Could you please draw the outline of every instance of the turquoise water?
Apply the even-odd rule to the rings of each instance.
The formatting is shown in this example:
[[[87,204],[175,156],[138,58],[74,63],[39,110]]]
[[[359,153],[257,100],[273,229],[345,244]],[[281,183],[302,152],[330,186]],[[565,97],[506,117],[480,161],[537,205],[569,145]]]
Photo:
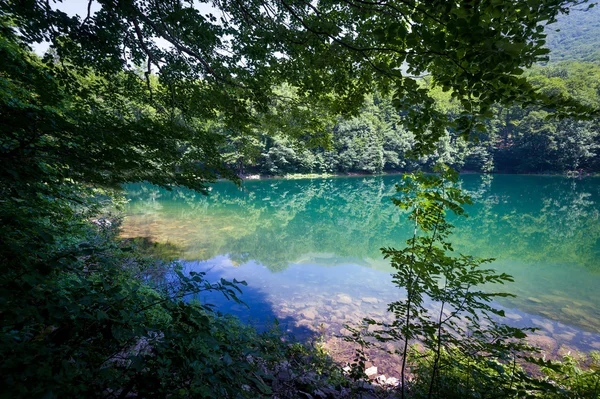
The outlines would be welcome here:
[[[186,270],[209,271],[209,278],[243,279],[248,283],[242,298],[251,308],[228,303],[220,298],[208,295],[204,299],[257,324],[264,324],[277,317],[283,326],[299,334],[310,331],[337,332],[347,323],[369,316],[386,319],[386,303],[402,297],[402,292],[390,283],[391,269],[380,253],[380,247],[401,247],[412,231],[406,216],[389,201],[401,176],[373,177],[344,177],[323,179],[246,181],[241,188],[225,181],[214,184],[209,197],[185,190],[166,191],[149,185],[131,185],[127,187],[129,200],[123,231],[124,237],[147,237],[156,241],[174,244]],[[516,325],[540,327],[542,335],[556,344],[587,350],[600,347],[600,206],[600,178],[576,180],[560,177],[497,175],[493,176],[463,175],[460,183],[474,198],[475,204],[466,208],[470,218],[453,220],[456,227],[452,240],[457,252],[497,259],[491,267],[514,276],[515,283],[497,288],[518,295],[497,304],[506,310],[509,322]]]

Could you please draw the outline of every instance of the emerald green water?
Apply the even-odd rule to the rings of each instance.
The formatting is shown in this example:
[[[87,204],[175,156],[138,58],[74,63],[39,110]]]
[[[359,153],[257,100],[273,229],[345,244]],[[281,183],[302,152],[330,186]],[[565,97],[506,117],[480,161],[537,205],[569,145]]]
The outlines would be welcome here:
[[[292,328],[314,329],[317,324],[336,332],[344,323],[368,314],[385,318],[385,304],[403,294],[389,283],[391,269],[381,257],[379,247],[402,245],[412,232],[406,216],[389,201],[401,176],[380,176],[319,179],[246,181],[241,188],[227,182],[214,183],[209,198],[187,190],[166,191],[149,185],[129,185],[127,189],[129,199],[123,231],[124,237],[148,237],[156,241],[175,244],[186,267],[191,270],[211,270],[209,276],[243,279],[248,282],[243,298],[250,306],[250,311],[210,298],[227,310],[248,316],[254,320],[276,316]],[[498,289],[519,295],[498,304],[506,309],[512,324],[540,326],[544,335],[558,342],[584,349],[599,348],[600,318],[600,178],[576,180],[559,177],[501,175],[492,176],[463,175],[460,184],[475,198],[475,204],[467,208],[469,219],[454,220],[456,230],[452,240],[457,252],[498,259],[491,266],[514,276],[516,282]]]

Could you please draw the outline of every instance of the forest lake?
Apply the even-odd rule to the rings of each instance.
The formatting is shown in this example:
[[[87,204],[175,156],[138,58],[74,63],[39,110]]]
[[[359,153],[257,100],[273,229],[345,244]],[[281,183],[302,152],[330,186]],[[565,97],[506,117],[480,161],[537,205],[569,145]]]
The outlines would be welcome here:
[[[229,182],[213,183],[209,196],[183,189],[168,191],[149,185],[128,185],[126,215],[122,228],[123,237],[144,237],[156,242],[172,244],[185,271],[207,272],[208,280],[246,280],[241,298],[248,306],[237,304],[218,295],[204,293],[197,299],[215,304],[221,312],[234,314],[260,328],[269,327],[277,319],[280,327],[303,339],[320,334],[333,357],[351,359],[351,348],[334,335],[347,333],[343,325],[357,323],[364,317],[392,321],[386,305],[405,294],[391,283],[392,268],[380,253],[381,246],[401,248],[413,231],[405,213],[390,202],[400,175],[286,180],[278,179],[244,181],[241,188]],[[461,175],[461,186],[474,198],[474,205],[465,207],[469,218],[449,218],[456,227],[451,240],[456,252],[496,259],[489,267],[514,276],[515,283],[485,289],[516,294],[517,298],[502,298],[496,305],[505,311],[507,324],[519,327],[535,327],[540,329],[530,335],[530,341],[541,347],[547,357],[556,357],[569,352],[600,350],[600,178],[571,179],[557,176],[487,175]],[[380,370],[394,376],[393,359],[379,355]]]

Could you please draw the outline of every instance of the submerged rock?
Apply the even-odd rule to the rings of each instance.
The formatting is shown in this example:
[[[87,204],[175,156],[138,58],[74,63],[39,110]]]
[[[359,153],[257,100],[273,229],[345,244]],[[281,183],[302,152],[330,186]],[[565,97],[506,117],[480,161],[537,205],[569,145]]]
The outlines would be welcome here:
[[[572,356],[575,358],[580,359],[580,360],[584,358],[584,354],[579,352],[574,348],[570,346],[566,345],[561,345],[557,352],[557,355],[561,357],[568,355]]]
[[[597,350],[600,350],[600,342],[596,341],[592,342],[588,345]]]
[[[377,304],[379,302],[377,298],[373,297],[364,297],[360,299],[366,303],[373,304]]]
[[[295,323],[298,328],[304,327],[312,330],[314,328],[313,323],[309,320],[300,320]]]
[[[527,337],[527,340],[531,345],[539,347],[542,350],[546,352],[551,353],[556,349],[557,344],[556,340],[550,337],[542,335],[536,334],[532,334]]]
[[[576,334],[573,332],[563,332],[565,333],[555,334],[555,336],[556,338],[561,341],[565,341],[569,342],[573,340],[574,337],[575,339]]]
[[[301,311],[300,314],[302,316],[306,319],[310,320],[314,320],[316,316],[316,312],[314,308],[308,308]]]
[[[548,332],[553,333],[554,331],[554,326],[553,326],[551,321],[547,320],[541,320],[536,318],[532,318],[531,321],[533,324],[539,327]]]
[[[342,328],[339,330],[339,334],[344,336],[348,336],[352,334],[351,333],[348,329],[344,328]]]
[[[522,319],[522,316],[516,313],[510,312],[506,312],[505,315],[505,317],[510,319],[513,320],[517,321]]]
[[[367,329],[369,333],[370,332],[374,332],[382,330],[380,329],[382,328],[378,325],[374,324],[370,324]]]

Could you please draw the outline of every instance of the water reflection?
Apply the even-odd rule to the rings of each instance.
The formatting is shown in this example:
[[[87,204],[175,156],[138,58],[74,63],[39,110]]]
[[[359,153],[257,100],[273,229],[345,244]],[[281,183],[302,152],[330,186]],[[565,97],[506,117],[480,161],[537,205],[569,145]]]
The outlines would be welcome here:
[[[248,283],[260,268],[269,287],[285,286],[280,280],[292,274],[308,295],[314,290],[330,298],[340,293],[334,281],[348,283],[346,277],[359,282],[365,278],[358,271],[374,273],[374,292],[359,295],[385,301],[384,287],[389,283],[389,266],[381,257],[379,249],[383,246],[401,246],[411,232],[405,217],[388,199],[395,194],[394,184],[399,176],[386,176],[284,181],[286,180],[247,181],[242,189],[226,182],[214,184],[209,198],[187,190],[164,191],[148,185],[132,185],[127,188],[130,200],[123,235],[130,237],[148,237],[161,242],[170,242],[182,248],[181,259],[189,261],[204,261],[193,267],[202,267],[228,260],[228,274],[240,276],[252,270]],[[456,232],[452,240],[458,252],[497,259],[493,267],[515,276],[516,282],[505,289],[520,296],[516,299],[506,300],[501,305],[529,314],[542,316],[538,324],[549,320],[595,333],[600,332],[600,292],[600,226],[598,204],[600,196],[600,179],[573,180],[559,177],[465,175],[460,184],[476,198],[476,204],[468,208],[469,218],[456,220]],[[331,281],[324,278],[330,273],[334,276]],[[314,274],[317,278],[309,279],[305,275]],[[279,296],[271,287],[271,295]]]

